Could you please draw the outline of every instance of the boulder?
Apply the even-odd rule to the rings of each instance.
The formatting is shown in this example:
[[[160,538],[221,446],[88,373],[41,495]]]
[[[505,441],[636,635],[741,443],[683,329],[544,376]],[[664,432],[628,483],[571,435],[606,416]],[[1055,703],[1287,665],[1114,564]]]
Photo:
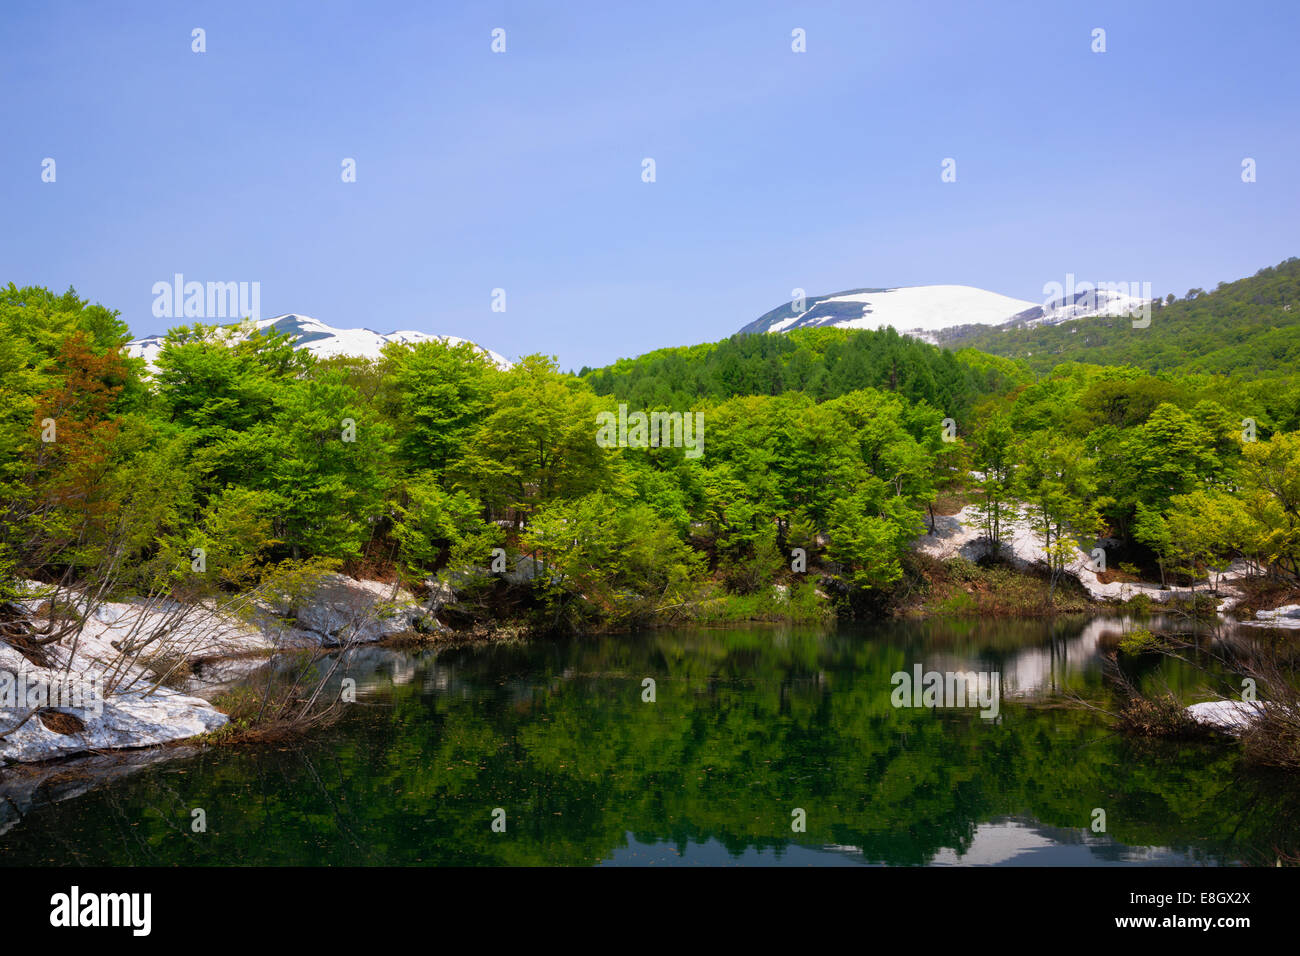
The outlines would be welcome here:
[[[354,579],[340,574],[331,574],[322,579],[320,586],[290,614],[297,628],[318,635],[323,646],[338,646],[347,642],[373,642],[416,629],[428,613],[409,592],[381,582]]]
[[[435,612],[448,604],[454,603],[457,598],[455,589],[448,583],[435,578],[426,580],[425,585],[428,592],[428,597],[424,606],[431,612]]]
[[[104,695],[101,675],[97,672],[71,672],[34,666],[7,645],[0,645],[0,735],[0,762],[37,762],[74,754],[114,749],[146,747],[180,740],[222,727],[228,719],[206,701],[141,681],[123,692]],[[19,726],[35,705],[42,709]]]
[[[516,559],[514,569],[506,571],[502,576],[509,584],[516,585],[528,583],[534,580],[545,570],[545,565],[528,555],[521,555]]]

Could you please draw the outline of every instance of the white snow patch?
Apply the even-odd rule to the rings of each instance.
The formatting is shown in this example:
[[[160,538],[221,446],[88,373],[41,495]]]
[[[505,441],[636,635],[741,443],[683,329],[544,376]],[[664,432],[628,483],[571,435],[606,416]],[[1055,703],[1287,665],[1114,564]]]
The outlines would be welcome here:
[[[11,646],[0,641],[0,670],[17,684],[20,673],[27,687],[60,685],[69,675],[81,686],[90,685],[107,691],[99,715],[90,707],[53,707],[82,719],[86,729],[76,734],[55,734],[34,717],[0,740],[0,763],[39,761],[81,752],[149,746],[187,738],[221,726],[227,720],[204,699],[159,685],[159,674],[179,659],[198,665],[199,673],[186,682],[186,690],[208,693],[261,667],[274,649],[331,647],[346,643],[371,643],[420,627],[442,628],[409,592],[385,583],[332,574],[324,577],[310,599],[293,608],[262,607],[246,622],[209,605],[181,605],[167,601],[104,602],[87,615],[78,630],[43,648],[49,659],[47,667],[36,666]],[[41,628],[49,622],[39,614],[53,588],[27,581],[28,597],[18,602]],[[0,701],[0,735],[14,727],[29,711],[26,700],[8,708]],[[163,660],[150,670],[142,652],[130,648],[161,634],[152,645]],[[83,598],[63,592],[59,599],[84,607]],[[76,622],[70,617],[56,620],[56,627]]]
[[[1226,611],[1240,599],[1240,595],[1231,585],[1231,581],[1251,572],[1244,562],[1236,563],[1223,573],[1215,576],[1214,581],[1192,588],[1163,588],[1158,584],[1143,582],[1101,582],[1089,555],[1076,546],[1064,569],[1077,579],[1092,598],[1099,600],[1124,600],[1143,593],[1153,601],[1162,602],[1174,597],[1187,598],[1197,594],[1213,593],[1224,598],[1218,606],[1220,612]],[[988,554],[991,547],[980,526],[973,504],[950,516],[935,515],[935,534],[927,530],[914,541],[914,549],[943,561],[961,556],[973,561]],[[1046,554],[1040,538],[1024,519],[1005,523],[1004,555],[1020,567],[1046,562]]]
[[[274,327],[300,337],[300,346],[319,358],[349,356],[378,359],[384,346],[389,343],[414,344],[427,341],[440,341],[453,346],[469,341],[455,336],[441,336],[410,330],[398,331],[385,334],[362,328],[342,329],[331,326],[313,317],[291,313],[266,319],[227,327],[233,331],[232,342],[247,336],[243,329],[263,330]],[[127,345],[130,356],[143,358],[152,371],[165,339],[165,335],[155,335],[134,340]],[[500,368],[507,369],[512,364],[500,354],[471,342],[473,346]]]
[[[1193,719],[1229,733],[1239,733],[1246,729],[1252,721],[1263,714],[1263,706],[1258,702],[1252,702],[1228,700],[1219,700],[1194,704],[1187,707],[1186,711]]]
[[[875,329],[891,326],[900,331],[917,330],[931,332],[958,325],[971,324],[999,325],[1036,304],[974,287],[958,285],[933,285],[895,288],[882,293],[868,292],[833,297],[820,301],[842,303],[858,303],[871,311],[860,318],[845,320],[836,324],[841,327]]]

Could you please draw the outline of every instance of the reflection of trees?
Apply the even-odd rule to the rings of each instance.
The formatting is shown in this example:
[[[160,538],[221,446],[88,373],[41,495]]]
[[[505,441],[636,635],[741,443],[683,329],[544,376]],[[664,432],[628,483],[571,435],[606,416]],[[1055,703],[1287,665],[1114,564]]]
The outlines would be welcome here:
[[[1015,655],[1013,646],[992,646],[978,630],[935,637],[931,624],[918,631],[819,634],[796,630],[691,631],[447,652],[425,659],[423,678],[384,689],[385,708],[358,706],[340,726],[282,752],[278,747],[211,750],[185,763],[184,776],[157,768],[62,805],[36,811],[0,841],[6,859],[17,860],[71,814],[132,813],[150,852],[131,841],[108,841],[79,855],[103,862],[497,864],[592,863],[635,838],[678,845],[713,839],[734,852],[799,844],[857,846],[870,861],[919,865],[943,848],[967,849],[980,822],[1007,816],[1029,817],[1047,826],[1083,831],[1095,806],[1107,810],[1108,835],[1121,843],[1183,848],[1198,856],[1272,860],[1274,849],[1298,849],[1300,798],[1277,777],[1242,774],[1233,748],[1137,742],[1111,735],[1092,713],[1003,703],[1001,724],[985,724],[975,713],[895,709],[890,704],[891,673],[936,656],[987,662]],[[167,808],[207,807],[209,834],[175,833],[176,819],[146,811],[163,775],[172,791]],[[490,813],[497,805],[507,810],[507,834],[491,833]],[[807,809],[808,833],[790,832],[790,809]],[[1075,639],[1075,632],[1038,633],[1038,648]],[[658,703],[641,702],[641,678],[656,678]]]

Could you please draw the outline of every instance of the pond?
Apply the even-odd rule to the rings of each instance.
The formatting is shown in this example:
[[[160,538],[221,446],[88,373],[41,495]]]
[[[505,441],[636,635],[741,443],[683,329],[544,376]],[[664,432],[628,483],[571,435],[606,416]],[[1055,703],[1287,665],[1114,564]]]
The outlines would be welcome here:
[[[1103,713],[1060,703],[1063,691],[1109,707],[1099,656],[1125,626],[1116,618],[1043,621],[935,621],[824,628],[689,629],[412,652],[372,647],[357,653],[351,669],[359,694],[337,722],[294,741],[144,753],[85,783],[76,764],[57,769],[39,786],[0,785],[0,860],[9,865],[90,864],[410,865],[549,864],[581,865],[1264,864],[1300,848],[1300,796],[1293,777],[1247,770],[1231,742],[1189,743],[1137,740],[1113,733]],[[911,674],[973,671],[997,677],[997,715],[981,716],[981,706],[895,706],[899,674]],[[1188,664],[1170,661],[1146,669],[1138,679],[1195,700],[1206,678]]]

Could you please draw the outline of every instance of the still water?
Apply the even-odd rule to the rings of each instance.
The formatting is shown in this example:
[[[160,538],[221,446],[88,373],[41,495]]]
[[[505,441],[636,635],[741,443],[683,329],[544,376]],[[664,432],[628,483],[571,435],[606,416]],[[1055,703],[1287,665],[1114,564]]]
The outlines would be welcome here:
[[[656,865],[1266,864],[1300,849],[1300,793],[1293,777],[1246,770],[1231,743],[1142,742],[1113,734],[1102,714],[1058,703],[1064,691],[1109,707],[1098,657],[1122,629],[1116,619],[891,623],[871,627],[691,629],[411,653],[372,647],[353,658],[359,696],[337,723],[294,742],[218,747],[186,755],[158,750],[112,761],[90,778],[75,764],[53,768],[37,781],[0,778],[0,860],[3,864]],[[977,708],[896,708],[892,675],[923,669],[996,672],[1001,693],[997,718],[982,718]],[[1204,698],[1205,677],[1188,665],[1165,662],[1138,675],[1189,700]],[[192,832],[197,809],[206,817],[206,832]]]

